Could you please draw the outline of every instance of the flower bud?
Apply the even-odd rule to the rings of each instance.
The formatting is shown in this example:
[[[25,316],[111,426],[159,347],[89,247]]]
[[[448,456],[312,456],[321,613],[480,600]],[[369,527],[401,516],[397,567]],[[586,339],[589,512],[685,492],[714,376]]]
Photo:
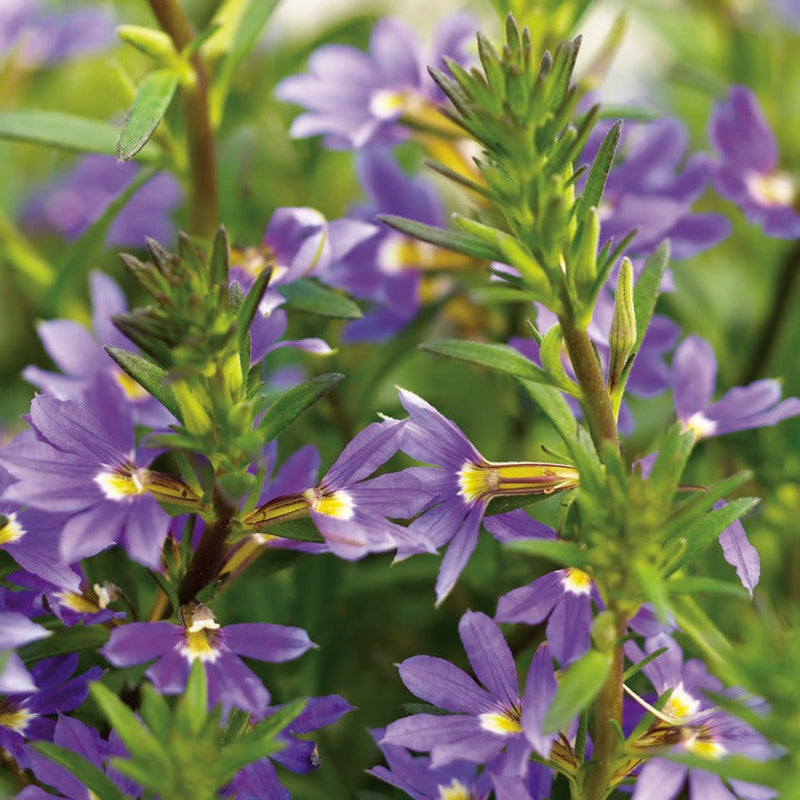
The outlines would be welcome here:
[[[633,271],[630,259],[626,258],[621,263],[617,287],[614,316],[612,322],[609,339],[610,355],[608,382],[610,392],[614,394],[619,385],[624,371],[637,341],[636,318],[633,297]]]

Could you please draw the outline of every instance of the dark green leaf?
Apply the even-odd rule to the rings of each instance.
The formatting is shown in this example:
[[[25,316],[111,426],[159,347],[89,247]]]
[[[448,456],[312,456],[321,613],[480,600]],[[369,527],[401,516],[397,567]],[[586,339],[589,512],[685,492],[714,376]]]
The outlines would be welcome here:
[[[566,726],[585,708],[589,705],[600,692],[612,662],[612,655],[594,650],[590,650],[566,670],[560,679],[556,695],[546,715],[542,725],[543,734],[554,733]]]
[[[188,734],[195,739],[201,732],[208,721],[207,709],[208,705],[207,679],[205,666],[199,659],[195,659],[192,665],[184,693],[178,701],[175,716],[176,727],[184,735]]]
[[[545,372],[520,353],[507,345],[452,339],[428,341],[419,347],[426,351],[469,362],[511,375],[521,380],[547,384],[551,386],[553,382]]]
[[[394,215],[378,215],[380,220],[391,227],[407,235],[452,251],[458,252],[474,258],[492,261],[503,261],[503,256],[498,249],[477,236],[461,232],[435,227]]]
[[[249,330],[255,316],[258,311],[259,305],[267,288],[272,272],[271,268],[265,268],[257,277],[244,299],[238,311],[237,326],[238,348],[241,352],[247,343]],[[243,371],[249,367],[249,363],[242,363]],[[249,356],[249,348],[246,349]]]
[[[178,76],[175,71],[168,69],[159,69],[148,74],[139,86],[131,106],[125,117],[116,146],[116,156],[121,161],[127,161],[133,158],[145,145],[163,118],[174,96],[178,83]]]
[[[363,316],[359,306],[347,297],[322,286],[309,279],[302,279],[279,287],[278,291],[286,300],[287,307],[300,311],[312,313],[322,316],[344,319],[357,319]]]
[[[104,349],[114,361],[132,378],[155,398],[180,421],[182,418],[180,407],[166,379],[167,375],[165,370],[144,357],[119,347],[108,346]]]
[[[117,787],[104,773],[73,750],[44,741],[31,742],[31,746],[48,758],[63,767],[74,776],[98,797],[104,800],[126,800],[126,796]]]
[[[590,208],[600,206],[608,174],[612,165],[620,137],[622,122],[618,120],[607,133],[596,155],[589,172],[583,194],[577,204],[576,215],[578,220],[584,220],[588,214]]]
[[[79,625],[68,628],[59,627],[50,637],[28,644],[18,650],[19,654],[26,663],[31,663],[49,657],[87,649],[96,650],[108,641],[109,631],[101,625],[88,626]]]
[[[257,428],[259,434],[264,442],[271,441],[309,407],[338,384],[344,376],[339,373],[326,373],[298,386],[292,388],[279,395],[275,401],[269,407]]]
[[[111,155],[116,155],[116,146],[119,130],[109,123],[56,111],[34,110],[19,110],[0,113],[0,138],[22,141],[55,147],[79,152],[100,153]]]

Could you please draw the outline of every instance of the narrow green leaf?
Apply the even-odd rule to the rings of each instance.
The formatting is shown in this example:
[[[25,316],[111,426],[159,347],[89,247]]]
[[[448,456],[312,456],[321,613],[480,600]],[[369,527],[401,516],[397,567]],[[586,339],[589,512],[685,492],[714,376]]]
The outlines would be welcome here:
[[[105,350],[121,369],[137,382],[179,420],[182,419],[180,407],[167,381],[167,372],[162,368],[151,361],[139,355],[116,346],[106,346]]]
[[[301,279],[278,288],[279,293],[285,298],[287,307],[300,311],[312,313],[327,317],[353,320],[363,317],[360,307],[349,298],[324,287],[310,279]]]
[[[119,130],[114,126],[105,122],[58,111],[36,110],[18,110],[0,113],[0,138],[39,144],[79,152],[115,155]],[[151,160],[161,154],[153,152]]]
[[[634,349],[638,350],[650,324],[660,290],[660,286],[663,274],[669,261],[669,240],[665,240],[648,259],[634,286],[634,306],[637,330],[636,344]]]
[[[623,681],[626,682],[632,677],[642,670],[646,666],[661,655],[668,651],[669,647],[662,647],[649,654],[645,658],[629,667],[623,674]]]
[[[122,700],[107,687],[100,683],[95,683],[90,686],[90,693],[122,740],[134,761],[151,761],[154,774],[162,770],[166,775],[170,770],[170,765],[164,748],[142,724]]]
[[[264,442],[270,441],[293,422],[299,415],[338,384],[344,376],[339,373],[326,373],[300,385],[292,388],[283,393],[271,404],[258,426],[258,432]]]
[[[544,734],[557,732],[571,722],[573,718],[589,705],[600,692],[612,662],[612,655],[594,650],[590,650],[568,668],[561,677],[556,695],[543,721],[542,728]]]
[[[578,425],[572,412],[560,392],[555,388],[526,380],[521,382],[526,391],[555,428],[565,443],[572,449]]]
[[[299,541],[304,541],[320,543],[325,542],[312,520],[308,517],[302,517],[296,519],[273,523],[266,526],[262,532],[272,536]],[[253,530],[248,530],[247,535],[251,534]]]
[[[116,155],[119,161],[127,161],[133,158],[145,145],[163,118],[171,102],[176,90],[179,78],[177,73],[170,69],[158,69],[148,74],[139,86],[131,106],[125,117],[116,146]]]
[[[677,624],[680,630],[687,634],[708,658],[717,674],[725,681],[729,670],[729,665],[732,661],[734,652],[731,644],[725,636],[696,602],[694,598],[688,595],[678,595],[673,598],[671,606]],[[735,677],[731,682],[735,683]]]
[[[675,423],[670,429],[662,442],[648,478],[652,486],[656,487],[657,495],[666,502],[674,495],[681,475],[691,453],[694,443],[694,439],[692,435],[683,431],[680,423]]]
[[[428,341],[421,345],[420,349],[433,353],[464,361],[514,376],[520,380],[553,385],[552,379],[541,369],[520,353],[507,345],[451,339]]]
[[[155,690],[151,684],[145,682],[141,688],[141,697],[140,714],[142,719],[158,740],[167,741],[172,715],[170,707],[165,698]]]
[[[452,251],[459,252],[474,258],[492,261],[502,261],[503,257],[499,250],[480,238],[466,233],[435,227],[394,215],[379,215],[378,219],[386,224],[402,233]]]
[[[601,202],[608,174],[612,165],[621,134],[622,122],[618,120],[607,133],[599,149],[590,169],[583,194],[578,202],[576,213],[577,219],[582,221],[587,217],[590,207],[599,207]]]
[[[196,738],[208,723],[208,715],[207,710],[208,702],[207,678],[204,664],[197,658],[192,665],[184,693],[178,701],[175,716],[176,727],[181,731],[189,734],[192,738]]]
[[[117,787],[104,773],[76,752],[67,748],[44,741],[33,741],[31,746],[48,758],[63,767],[74,776],[98,797],[104,800],[126,800],[126,796]]]
[[[104,626],[96,625],[88,626],[78,625],[68,628],[59,627],[51,636],[29,644],[19,649],[19,656],[27,663],[32,663],[48,657],[89,649],[94,650],[99,648],[108,640],[109,632]]]
[[[552,377],[552,383],[556,384],[560,389],[574,396],[580,395],[580,388],[567,376],[562,362],[563,342],[563,337],[561,326],[557,323],[545,332],[540,347],[540,356],[545,373]]]
[[[229,713],[227,723],[220,737],[220,748],[223,749],[229,745],[241,736],[247,731],[251,717],[251,713],[237,708],[232,708]]]
[[[666,591],[671,594],[686,594],[693,595],[699,593],[705,593],[734,596],[744,599],[748,596],[747,591],[739,584],[711,577],[695,576],[670,578],[666,584]]]
[[[635,558],[632,565],[634,574],[638,580],[639,586],[647,599],[652,605],[660,622],[667,622],[670,615],[670,607],[664,579],[657,568],[651,563]]]
[[[693,562],[707,546],[717,539],[722,532],[731,524],[749,511],[758,504],[760,498],[750,497],[745,497],[730,501],[720,508],[709,512],[687,529],[684,535],[687,542],[686,550],[680,560],[675,564],[674,569],[678,569],[684,564]]]
[[[540,538],[534,539],[533,538],[509,542],[505,547],[511,551],[546,559],[565,567],[576,567],[581,568],[587,566],[591,560],[588,553],[576,544],[560,540]]]
[[[248,332],[255,316],[258,312],[259,305],[267,288],[272,272],[271,268],[265,268],[257,277],[244,299],[238,311],[236,333],[238,341],[237,346],[240,352],[244,352],[241,348],[245,348],[249,355],[249,347],[246,347],[248,340]],[[242,363],[242,369],[246,371],[249,367],[249,363]]]

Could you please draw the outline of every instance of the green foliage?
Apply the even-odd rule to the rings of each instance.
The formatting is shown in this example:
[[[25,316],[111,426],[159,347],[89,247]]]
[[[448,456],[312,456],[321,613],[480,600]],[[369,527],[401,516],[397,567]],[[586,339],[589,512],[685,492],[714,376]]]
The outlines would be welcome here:
[[[133,103],[125,117],[116,146],[116,157],[123,162],[132,159],[148,142],[167,111],[177,88],[179,80],[178,74],[171,69],[158,69],[147,75],[138,88]]]

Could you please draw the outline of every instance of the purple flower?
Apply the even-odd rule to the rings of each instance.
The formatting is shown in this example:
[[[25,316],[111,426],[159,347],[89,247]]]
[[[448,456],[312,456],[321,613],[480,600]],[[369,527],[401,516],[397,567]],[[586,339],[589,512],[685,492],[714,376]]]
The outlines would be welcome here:
[[[642,669],[660,696],[670,689],[671,694],[655,720],[638,742],[642,747],[662,747],[673,744],[677,732],[680,742],[676,748],[702,758],[717,760],[732,752],[757,760],[771,758],[774,753],[762,736],[740,720],[714,707],[703,693],[708,690],[719,692],[721,684],[708,673],[704,665],[695,659],[684,664],[680,647],[666,634],[646,640],[644,653],[632,640],[626,643],[625,652],[635,663],[664,646],[668,650]],[[675,800],[688,778],[689,796],[695,800],[719,799],[740,797],[746,800],[774,797],[775,792],[736,780],[729,781],[731,792],[719,776],[656,757],[648,760],[637,777],[632,800]]]
[[[30,674],[16,654],[8,651],[45,637],[51,633],[41,626],[34,623],[21,613],[1,611],[0,616],[0,693],[29,693],[35,691],[36,687]]]
[[[628,146],[623,148],[609,175],[599,212],[601,220],[601,242],[612,238],[618,241],[635,229],[636,234],[629,248],[629,254],[643,256],[651,254],[663,240],[669,239],[671,256],[678,259],[687,258],[712,247],[728,236],[731,226],[724,217],[716,214],[693,214],[689,209],[705,190],[708,176],[705,157],[699,154],[691,156],[681,170],[687,145],[687,135],[682,125],[675,119],[663,119],[638,127]],[[597,132],[605,134],[601,127]]]
[[[91,155],[82,158],[71,172],[32,193],[23,211],[22,220],[27,228],[38,231],[51,231],[71,240],[80,236],[104,211],[111,201],[129,185],[140,168],[132,162],[119,163],[113,156]],[[173,175],[161,172],[152,177],[136,192],[117,216],[109,229],[106,241],[108,245],[143,247],[147,236],[162,242],[169,242],[174,238],[175,228],[169,216],[182,200],[183,192]]]
[[[449,542],[436,583],[437,604],[442,602],[452,588],[476,546],[481,522],[491,498],[502,495],[547,494],[577,485],[579,475],[573,466],[532,462],[489,462],[481,455],[458,427],[421,398],[405,390],[400,390],[400,400],[411,416],[403,432],[402,450],[417,460],[435,465],[440,468],[425,471],[427,488],[435,493],[435,505],[412,523],[409,529],[422,539],[426,539],[437,548]]]
[[[184,625],[161,622],[128,623],[114,629],[108,641],[99,651],[116,667],[125,667],[157,659],[144,673],[158,692],[165,694],[183,693],[193,661],[201,660],[207,675],[209,708],[220,702],[226,711],[234,707],[257,714],[265,712],[270,700],[269,692],[258,678],[242,661],[239,656],[272,662],[284,662],[298,657],[314,646],[305,631],[299,628],[265,623],[247,623],[220,627],[207,607],[198,604],[193,611],[184,610]]]
[[[77,753],[101,772],[106,771],[109,757],[128,757],[127,751],[113,731],[108,741],[102,739],[97,731],[78,720],[60,714],[54,729],[53,743]],[[70,800],[89,800],[93,797],[82,782],[68,770],[31,748],[30,753],[31,768],[38,781],[57,790],[58,796]],[[107,774],[127,796],[138,797],[141,793],[141,789],[128,779],[109,768]],[[45,800],[54,796],[38,787],[29,786],[17,795],[18,800]]]
[[[797,189],[791,176],[777,170],[778,154],[775,138],[754,94],[744,86],[734,86],[729,89],[728,99],[714,107],[709,126],[709,137],[717,157],[711,166],[711,180],[717,192],[737,205],[751,223],[759,225],[767,236],[792,239],[800,237],[800,217],[793,207],[797,199]]]
[[[114,22],[107,10],[95,7],[72,7],[68,11],[52,9],[35,0],[5,0],[0,6],[0,53],[12,52],[15,62],[29,69],[48,65],[112,47],[117,41]]]
[[[338,695],[308,698],[303,710],[277,737],[284,747],[270,757],[283,767],[295,773],[307,773],[317,768],[321,762],[316,744],[312,741],[295,738],[299,735],[310,733],[335,722],[353,707]],[[291,795],[280,783],[275,767],[269,757],[250,764],[240,771],[233,780],[226,794],[242,800],[261,800],[266,797],[275,800],[291,800]],[[263,716],[267,717],[279,710],[281,706],[269,708]]]
[[[431,55],[425,55],[413,31],[398,19],[383,19],[372,30],[368,54],[348,46],[326,45],[316,50],[309,59],[309,74],[290,76],[279,84],[276,91],[279,98],[304,106],[308,110],[294,120],[290,132],[293,137],[305,137],[323,134],[325,146],[332,149],[360,148],[368,144],[385,146],[395,144],[407,137],[407,130],[401,123],[403,117],[422,119],[430,117],[441,126],[435,107],[442,95],[426,72],[426,64],[441,66],[442,56],[447,55],[465,65],[464,45],[474,36],[476,25],[471,15],[457,14],[449,17],[439,25]]]
[[[10,693],[0,696],[0,747],[9,751],[23,768],[28,767],[28,758],[23,740],[53,740],[54,722],[47,715],[74,710],[84,702],[88,693],[87,682],[99,679],[102,673],[100,667],[94,667],[79,675],[72,677],[78,665],[77,652],[68,655],[44,659],[31,668],[31,673],[36,689],[18,693]]]
[[[362,319],[349,323],[343,335],[344,341],[381,340],[395,334],[412,320],[420,308],[421,273],[427,270],[454,269],[474,265],[475,261],[412,238],[391,229],[383,223],[373,224],[376,214],[393,214],[438,227],[444,227],[444,211],[433,185],[424,180],[409,178],[388,152],[373,147],[358,153],[357,164],[361,184],[369,200],[368,207],[354,214],[365,222],[348,219],[337,220],[330,225],[334,255],[329,266],[318,274],[321,281],[373,303],[373,309]]]
[[[90,278],[92,313],[94,336],[83,326],[73,320],[61,319],[42,321],[37,326],[38,335],[47,353],[63,374],[48,372],[32,365],[24,368],[23,375],[27,381],[58,398],[86,402],[88,389],[101,376],[119,386],[119,405],[130,405],[136,423],[153,427],[164,426],[174,421],[172,415],[114,362],[104,350],[104,346],[114,346],[132,350],[131,342],[116,329],[111,320],[114,315],[127,311],[127,304],[124,295],[114,280],[103,273],[94,270]]]
[[[323,478],[315,485],[293,495],[274,497],[243,518],[241,522],[256,527],[264,526],[286,513],[308,509],[312,520],[332,552],[343,559],[356,560],[371,552],[382,552],[400,547],[404,553],[431,551],[427,542],[391,520],[411,518],[432,500],[432,494],[422,477],[425,473],[415,468],[366,479],[398,451],[404,423],[394,419],[368,425],[348,444]]]
[[[480,684],[450,662],[430,656],[418,656],[407,659],[399,665],[400,675],[406,686],[420,698],[451,713],[447,715],[417,714],[390,723],[380,745],[398,745],[431,754],[431,768],[436,769],[460,760],[481,764],[486,763],[504,751],[502,772],[524,775],[532,749],[547,759],[556,734],[543,734],[541,728],[544,717],[557,689],[551,658],[545,644],[538,650],[530,666],[524,695],[520,697],[517,675],[512,654],[496,623],[484,614],[469,611],[463,616],[459,624],[459,633],[471,666]]]
[[[760,577],[760,560],[757,550],[750,542],[740,520],[736,520],[723,531],[718,538],[725,560],[736,569],[737,575],[751,597]],[[724,501],[720,501],[714,504],[715,510],[725,506]]]
[[[592,599],[598,605],[600,600],[596,587],[588,574],[576,568],[560,569],[543,576],[526,586],[513,590],[499,598],[495,618],[501,622],[537,625],[547,620],[546,636],[555,657],[563,668],[582,656],[590,648],[590,631],[592,623]]]
[[[122,541],[131,558],[149,567],[159,567],[161,549],[169,524],[169,518],[149,492],[150,472],[134,462],[134,434],[132,420],[114,412],[113,408],[98,406],[103,418],[98,418],[90,409],[71,401],[61,401],[47,395],[39,395],[33,399],[28,420],[34,435],[22,434],[0,453],[0,462],[18,480],[5,491],[5,498],[67,515],[60,539],[60,556],[68,565]]]
[[[800,398],[789,398],[779,402],[781,393],[778,380],[764,379],[756,381],[744,387],[736,387],[730,390],[718,401],[710,403],[716,384],[717,363],[711,346],[698,336],[689,336],[677,347],[673,360],[673,391],[676,414],[686,430],[690,430],[697,439],[748,429],[774,425],[783,420],[800,414]]]

